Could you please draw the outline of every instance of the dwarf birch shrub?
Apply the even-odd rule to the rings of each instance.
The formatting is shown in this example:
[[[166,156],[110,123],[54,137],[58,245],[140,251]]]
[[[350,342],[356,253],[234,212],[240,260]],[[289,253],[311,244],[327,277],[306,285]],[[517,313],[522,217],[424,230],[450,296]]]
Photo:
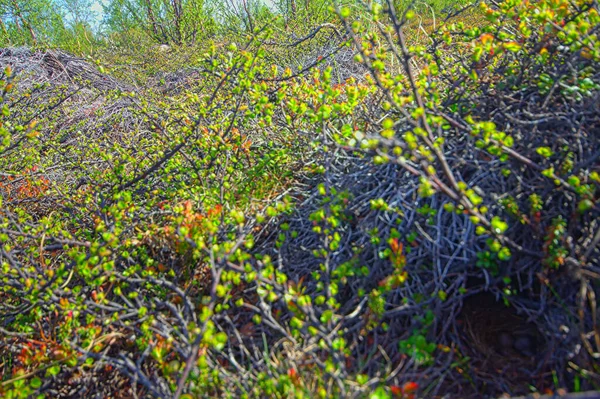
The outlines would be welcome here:
[[[1,393],[7,397],[117,395],[153,397],[334,397],[409,398],[437,396],[485,397],[558,389],[580,390],[596,387],[598,340],[595,330],[598,265],[598,81],[598,6],[594,2],[550,0],[534,2],[513,0],[468,8],[472,26],[453,13],[422,42],[410,36],[419,26],[413,8],[395,9],[393,2],[330,6],[339,36],[335,51],[353,51],[358,73],[341,82],[330,67],[294,69],[272,65],[273,29],[259,29],[242,42],[208,47],[197,61],[196,77],[179,90],[161,92],[153,88],[107,90],[85,83],[14,88],[9,69],[3,74],[0,161],[0,256]],[[534,330],[533,356],[512,356],[472,339],[487,327],[463,322],[461,310],[470,296],[487,292]],[[47,101],[28,101],[34,91]]]

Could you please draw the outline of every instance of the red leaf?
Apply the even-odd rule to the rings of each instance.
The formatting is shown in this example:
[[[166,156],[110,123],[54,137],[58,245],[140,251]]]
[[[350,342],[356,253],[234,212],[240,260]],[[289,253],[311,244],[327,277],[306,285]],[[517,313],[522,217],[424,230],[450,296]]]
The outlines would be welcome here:
[[[415,392],[418,388],[419,386],[417,383],[413,382],[408,382],[404,384],[402,388],[404,394],[407,394]]]
[[[392,394],[398,396],[402,395],[403,391],[401,387],[394,385],[390,387]]]

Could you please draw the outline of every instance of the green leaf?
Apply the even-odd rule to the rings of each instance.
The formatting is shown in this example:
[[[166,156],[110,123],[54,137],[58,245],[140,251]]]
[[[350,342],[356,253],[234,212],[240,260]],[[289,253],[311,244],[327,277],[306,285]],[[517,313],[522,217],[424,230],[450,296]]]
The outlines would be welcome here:
[[[447,293],[444,291],[440,290],[439,292],[438,290],[438,296],[441,301],[446,301],[447,297]]]
[[[509,43],[504,43],[503,46],[506,50],[512,52],[516,52],[520,50],[521,48],[521,47],[518,43],[514,42],[507,42]]]
[[[30,386],[35,389],[36,389],[40,388],[42,384],[42,380],[38,377],[34,377],[30,382]]]
[[[328,310],[324,311],[320,318],[320,321],[324,324],[325,324],[330,321],[333,315],[333,313],[331,310]]]
[[[503,247],[498,253],[498,259],[505,261],[509,260],[511,257],[511,253],[509,248],[505,247]]]
[[[594,205],[592,201],[588,199],[582,199],[578,204],[578,210],[581,214],[582,213],[586,212],[592,208],[593,208]]]
[[[548,147],[538,147],[536,150],[537,153],[542,156],[546,158],[548,158],[553,155],[553,151]]]
[[[500,234],[504,233],[507,229],[508,228],[508,224],[498,217],[496,216],[492,218],[491,224],[492,228],[495,233]]]
[[[541,172],[543,176],[550,178],[552,178],[552,177],[554,173],[554,169],[555,168],[551,167],[547,169],[546,169]]]
[[[49,367],[46,372],[47,375],[54,376],[58,375],[60,373],[60,369],[61,369],[60,365],[56,365]]]
[[[391,399],[390,395],[383,386],[379,386],[369,397],[371,399]]]
[[[359,384],[363,385],[367,383],[369,379],[368,375],[362,374],[360,374],[356,376],[356,380]]]
[[[571,176],[568,178],[568,182],[571,186],[575,187],[579,187],[580,185],[580,179],[576,176]]]

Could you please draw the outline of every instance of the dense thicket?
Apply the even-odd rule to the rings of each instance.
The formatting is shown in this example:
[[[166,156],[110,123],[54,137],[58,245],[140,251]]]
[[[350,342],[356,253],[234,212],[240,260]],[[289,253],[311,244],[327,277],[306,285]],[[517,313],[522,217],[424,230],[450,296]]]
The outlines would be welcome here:
[[[97,32],[87,48],[62,44],[40,30],[34,1],[21,19],[13,1],[1,0],[4,44],[30,44],[1,48],[0,201],[0,395],[6,397],[367,397],[371,398],[492,397],[540,392],[600,390],[598,298],[600,235],[598,192],[600,181],[600,4],[585,0],[508,0],[448,9],[442,2],[427,4],[288,1],[274,4],[117,0],[108,4],[104,36]],[[68,0],[65,19],[93,31],[85,17],[72,17],[86,3]],[[81,35],[72,34],[70,43],[81,43]]]

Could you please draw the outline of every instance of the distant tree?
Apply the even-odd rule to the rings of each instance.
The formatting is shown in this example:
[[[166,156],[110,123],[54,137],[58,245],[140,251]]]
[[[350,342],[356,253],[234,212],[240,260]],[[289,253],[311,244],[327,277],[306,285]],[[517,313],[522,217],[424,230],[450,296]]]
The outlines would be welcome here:
[[[136,28],[140,28],[155,41],[160,43],[180,45],[190,43],[194,43],[213,32],[214,28],[214,22],[211,11],[204,0],[112,0],[105,8],[105,23],[110,32],[121,32]]]
[[[93,0],[57,0],[58,7],[61,7],[71,25],[74,26],[81,24],[91,26],[96,18],[96,13],[92,10]]]
[[[43,16],[51,10],[51,5],[49,1],[45,0],[32,0],[25,2],[14,0],[0,0],[0,19],[2,22],[2,29],[5,34],[4,39],[17,44],[37,44],[42,30],[41,22],[44,20]]]
[[[272,23],[275,16],[278,14],[276,9],[274,1],[252,0],[213,0],[217,18],[222,29],[229,34],[233,32],[242,32],[246,33],[253,32],[257,27],[261,27],[266,23]]]

